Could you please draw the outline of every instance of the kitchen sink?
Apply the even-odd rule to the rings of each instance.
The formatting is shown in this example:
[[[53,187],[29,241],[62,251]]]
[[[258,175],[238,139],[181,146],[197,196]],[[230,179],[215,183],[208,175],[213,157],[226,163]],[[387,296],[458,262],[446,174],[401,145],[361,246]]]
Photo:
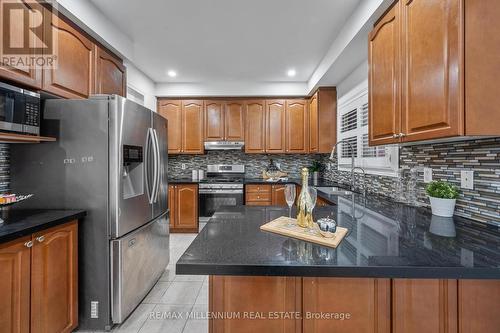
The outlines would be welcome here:
[[[348,196],[352,194],[352,192],[348,190],[336,187],[315,187],[317,190],[329,195]]]

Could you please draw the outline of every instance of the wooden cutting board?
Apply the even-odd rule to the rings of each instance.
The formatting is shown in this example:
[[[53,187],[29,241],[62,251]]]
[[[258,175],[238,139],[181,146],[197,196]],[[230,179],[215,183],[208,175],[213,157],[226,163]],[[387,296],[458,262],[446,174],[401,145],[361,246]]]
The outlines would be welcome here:
[[[310,233],[308,229],[305,229],[298,226],[296,219],[282,216],[259,227],[261,230],[270,232],[318,244],[329,247],[336,248],[342,240],[348,234],[348,229],[338,226],[333,238],[324,238],[319,232],[318,226],[315,223],[315,227],[318,233]],[[294,223],[292,227],[287,226],[290,220]]]

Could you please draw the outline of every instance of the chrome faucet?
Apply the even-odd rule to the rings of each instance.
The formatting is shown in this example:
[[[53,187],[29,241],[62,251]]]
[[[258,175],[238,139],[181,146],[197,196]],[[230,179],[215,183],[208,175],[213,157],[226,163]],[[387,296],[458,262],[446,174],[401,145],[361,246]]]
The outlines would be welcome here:
[[[361,171],[363,174],[363,193],[362,191],[363,197],[366,197],[367,189],[366,178],[366,174],[365,170],[361,167],[360,167],[357,166],[352,169],[353,173],[353,177],[354,176],[354,172],[356,169]]]
[[[366,175],[365,171],[361,168],[359,167],[355,167],[355,162],[354,149],[353,145],[349,142],[345,140],[341,140],[336,143],[333,147],[329,158],[331,162],[332,161],[335,161],[334,157],[337,150],[338,145],[342,143],[347,145],[349,147],[351,154],[351,191],[354,191],[355,177],[354,178],[355,173],[355,169],[359,168],[363,171],[364,175]],[[338,168],[338,160],[337,162],[337,170]],[[364,185],[365,191],[366,189]]]

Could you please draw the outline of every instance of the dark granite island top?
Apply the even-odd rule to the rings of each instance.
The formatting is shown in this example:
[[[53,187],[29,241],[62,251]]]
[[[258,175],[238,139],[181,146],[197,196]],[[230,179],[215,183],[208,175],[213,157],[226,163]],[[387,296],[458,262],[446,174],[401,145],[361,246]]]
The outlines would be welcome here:
[[[0,243],[2,243],[43,230],[75,220],[85,217],[86,213],[84,210],[64,210],[42,209],[35,210],[29,209],[12,209],[7,212],[2,212],[4,223],[0,223]]]
[[[260,226],[277,217],[288,214],[288,207],[259,207],[243,206],[223,209],[218,211],[189,247],[176,264],[176,274],[185,274],[259,276],[349,277],[464,279],[500,279],[500,230],[496,227],[458,217],[444,218],[431,215],[429,209],[408,207],[377,196],[363,197],[359,195],[345,197],[320,195],[336,205],[315,209],[315,218],[330,215],[336,219],[339,225],[349,229],[349,233],[336,249],[261,231]]]

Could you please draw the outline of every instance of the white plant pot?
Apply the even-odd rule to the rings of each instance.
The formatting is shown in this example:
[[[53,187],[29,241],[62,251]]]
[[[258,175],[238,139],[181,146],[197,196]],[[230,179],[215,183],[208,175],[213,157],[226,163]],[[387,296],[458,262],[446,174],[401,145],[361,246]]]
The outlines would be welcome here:
[[[446,199],[431,197],[429,196],[430,201],[431,205],[432,214],[435,215],[445,217],[452,217],[454,214],[455,207],[456,203],[456,199]]]

